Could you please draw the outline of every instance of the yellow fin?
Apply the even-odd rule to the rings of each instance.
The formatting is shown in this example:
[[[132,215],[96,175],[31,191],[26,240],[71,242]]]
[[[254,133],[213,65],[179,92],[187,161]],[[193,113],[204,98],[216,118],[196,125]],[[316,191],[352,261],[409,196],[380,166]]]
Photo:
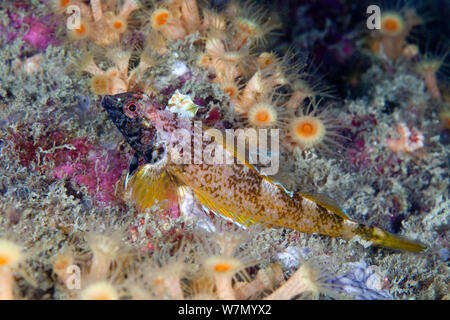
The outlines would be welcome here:
[[[314,202],[337,215],[346,220],[351,220],[349,216],[347,214],[344,209],[342,209],[336,201],[329,197],[323,194],[317,193],[298,192],[298,194],[305,198],[306,198]]]
[[[243,151],[244,152],[239,152],[237,145],[234,140],[230,141],[226,139],[226,135],[221,130],[209,128],[205,126],[203,127],[208,130],[206,132],[209,136],[214,137],[215,142],[223,148],[224,152],[227,152],[232,155],[237,162],[238,163],[242,164],[258,174],[271,183],[274,184],[275,182],[272,178],[262,173],[256,166],[248,162],[246,155],[249,152],[247,144]],[[255,141],[247,140],[247,143],[252,145],[254,147],[249,147],[257,150],[257,146]]]
[[[392,249],[403,250],[411,252],[425,252],[429,249],[425,245],[419,242],[412,240],[406,238],[398,235],[393,234],[377,227],[371,227],[364,225],[359,224],[359,225],[355,230],[354,234],[359,236],[364,240],[372,242],[374,246],[379,246]]]
[[[138,168],[131,178],[129,184],[129,188],[131,192],[131,196],[140,210],[144,210],[154,205],[156,201],[160,203],[169,198],[175,191],[176,185],[166,171],[157,169],[153,164],[145,164]]]
[[[224,151],[229,153],[233,155],[234,158],[239,160],[240,162],[244,164],[248,164],[248,160],[247,162],[244,154],[239,153],[234,141],[230,141],[226,138],[226,134],[221,130],[220,130],[213,128],[209,128],[205,126],[206,131],[204,132],[207,134],[211,137],[213,137],[216,143],[222,147]]]

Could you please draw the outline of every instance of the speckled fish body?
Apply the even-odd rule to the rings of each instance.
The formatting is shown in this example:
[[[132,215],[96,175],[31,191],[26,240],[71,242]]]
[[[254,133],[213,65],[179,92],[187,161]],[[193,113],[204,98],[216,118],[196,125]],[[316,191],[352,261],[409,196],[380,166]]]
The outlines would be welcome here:
[[[131,168],[134,172],[130,181],[133,196],[139,207],[144,209],[151,206],[155,199],[159,200],[171,194],[170,189],[180,185],[186,185],[194,191],[202,205],[223,216],[234,219],[237,223],[246,224],[256,222],[285,227],[307,233],[317,233],[333,237],[341,237],[345,239],[351,239],[356,235],[379,246],[418,252],[426,249],[422,244],[399,237],[376,227],[369,227],[350,220],[343,210],[330,199],[321,195],[289,191],[283,185],[264,175],[255,167],[245,162],[235,149],[219,139],[201,140],[202,150],[209,147],[220,148],[232,158],[240,158],[241,162],[235,161],[225,164],[209,164],[192,161],[188,163],[180,163],[172,158],[172,153],[175,149],[180,156],[179,137],[174,134],[181,128],[192,134],[196,129],[205,135],[205,127],[195,128],[190,120],[182,117],[153,102],[149,97],[134,93],[126,93],[113,96],[105,96],[102,103],[116,125],[139,156],[145,159],[146,164],[138,168]]]

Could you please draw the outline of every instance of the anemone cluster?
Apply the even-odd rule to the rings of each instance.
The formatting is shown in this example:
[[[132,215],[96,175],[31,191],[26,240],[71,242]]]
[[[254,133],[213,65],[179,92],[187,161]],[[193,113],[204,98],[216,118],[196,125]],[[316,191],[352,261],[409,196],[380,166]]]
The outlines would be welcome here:
[[[330,151],[330,146],[339,144],[335,139],[341,137],[339,130],[341,126],[330,111],[322,112],[319,107],[322,97],[331,97],[329,88],[318,83],[308,83],[309,75],[300,59],[291,51],[282,57],[271,51],[263,51],[268,36],[280,27],[276,17],[255,3],[231,1],[221,11],[198,5],[197,1],[174,1],[156,2],[146,6],[130,0],[114,7],[111,3],[91,2],[89,6],[80,2],[81,22],[78,28],[67,32],[68,38],[85,44],[88,48],[77,66],[78,70],[92,75],[90,86],[93,92],[100,95],[137,91],[156,96],[167,95],[165,91],[154,87],[159,80],[151,76],[152,72],[167,62],[167,56],[173,56],[173,42],[190,38],[193,46],[186,51],[187,60],[178,59],[185,67],[184,73],[203,72],[210,84],[218,86],[228,99],[224,101],[240,126],[258,128],[277,128],[282,132],[285,149],[292,151],[296,147],[303,149],[313,148]],[[106,57],[112,64],[105,72],[94,62],[94,55]],[[64,11],[69,5],[78,5],[77,1],[58,1],[54,4],[56,12]],[[127,47],[134,47],[142,49],[124,49]],[[163,99],[166,104],[170,96]]]

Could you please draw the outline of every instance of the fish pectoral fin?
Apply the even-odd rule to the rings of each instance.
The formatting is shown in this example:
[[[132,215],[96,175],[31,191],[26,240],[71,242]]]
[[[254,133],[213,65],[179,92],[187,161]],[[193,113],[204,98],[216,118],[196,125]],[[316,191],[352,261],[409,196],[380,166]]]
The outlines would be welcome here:
[[[200,191],[193,189],[193,190],[202,206],[203,206],[212,211],[214,214],[219,215],[228,220],[242,227],[247,228],[249,225],[254,223],[255,221],[235,213],[234,211],[229,209],[224,206],[222,206],[215,201],[211,199],[205,195]]]
[[[224,152],[232,156],[237,162],[242,164],[259,175],[263,176],[269,180],[271,180],[270,178],[263,174],[261,172],[257,167],[249,162],[250,158],[251,159],[255,160],[254,156],[258,157],[260,154],[259,153],[255,154],[251,153],[251,150],[258,150],[257,145],[255,141],[249,138],[246,142],[242,149],[236,146],[233,139],[230,140],[226,138],[226,132],[224,135],[223,131],[213,128],[204,127],[206,128],[205,135],[209,136],[214,139],[217,144],[222,148]],[[260,155],[262,156],[268,156],[266,155]]]
[[[155,168],[155,165],[149,164],[145,164],[136,169],[134,173],[128,181],[128,185],[132,198],[136,203],[140,210],[144,210],[153,206],[156,202],[163,203],[165,199],[169,201],[173,200],[177,193],[177,186],[165,169]]]
[[[346,220],[351,220],[351,219],[347,214],[345,210],[333,199],[329,197],[326,195],[318,193],[298,192],[298,194],[305,198],[314,202],[342,218]]]

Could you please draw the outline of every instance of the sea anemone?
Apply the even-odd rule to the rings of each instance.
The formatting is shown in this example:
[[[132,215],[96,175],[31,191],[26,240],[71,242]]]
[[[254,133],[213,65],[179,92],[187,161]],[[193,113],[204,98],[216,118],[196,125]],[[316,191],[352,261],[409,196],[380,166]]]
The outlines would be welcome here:
[[[150,19],[150,23],[153,29],[158,31],[163,35],[165,39],[171,40],[175,40],[182,39],[188,34],[182,25],[182,22],[179,17],[174,15],[171,11],[165,8],[159,8],[152,12]]]
[[[233,42],[236,49],[238,49],[245,45],[254,44],[254,43],[259,44],[265,43],[266,37],[269,34],[275,29],[279,27],[269,16],[268,12],[260,7],[258,8],[254,2],[248,2],[242,7],[235,3],[230,3],[230,7],[234,6],[237,11],[235,17],[232,21],[232,25],[236,31],[236,35]]]
[[[278,118],[278,113],[275,107],[270,104],[260,103],[252,106],[248,112],[248,121],[250,125],[259,128],[267,128],[276,125]]]
[[[243,115],[244,121],[251,127],[259,129],[276,128],[280,128],[284,126],[288,121],[292,114],[292,110],[287,110],[282,103],[280,97],[274,97],[274,93],[259,102],[251,106],[246,114]]]
[[[107,278],[111,276],[115,276],[126,268],[128,262],[130,262],[132,255],[129,248],[124,245],[123,241],[127,236],[127,229],[122,227],[118,229],[117,225],[123,224],[119,220],[113,219],[113,222],[110,222],[106,225],[95,222],[85,236],[89,247],[92,253],[92,258],[90,262],[87,278],[91,281],[99,281]]]
[[[199,242],[203,244],[198,254],[199,262],[202,267],[202,271],[207,275],[212,278],[215,284],[217,294],[220,299],[236,299],[232,281],[243,280],[249,281],[249,277],[246,268],[257,265],[258,261],[252,257],[251,248],[245,247],[244,244],[251,236],[252,232],[247,231],[228,221],[220,218],[214,221],[216,222],[215,226],[210,226],[212,232],[205,232],[199,235]],[[232,220],[236,223],[237,216]]]
[[[16,244],[15,243],[5,239],[0,239],[0,267],[14,267],[18,264],[21,259],[22,255],[20,246]]]
[[[413,28],[423,22],[422,18],[417,13],[417,8],[413,8],[406,4],[392,8],[382,8],[382,12],[380,24],[380,29],[376,31],[375,35],[377,39],[372,48],[379,53],[380,52],[388,58],[394,61],[403,54],[403,52],[407,44],[406,40]]]
[[[100,74],[93,77],[90,82],[90,87],[93,93],[97,94],[98,95],[105,95],[110,93],[111,81],[110,77],[104,74]]]
[[[341,291],[343,286],[334,283],[331,281],[335,275],[325,267],[318,263],[301,259],[302,263],[295,273],[280,287],[264,299],[271,300],[285,300],[297,297],[305,298],[310,297],[317,300],[321,294],[323,294],[329,297],[338,298],[342,295]]]

